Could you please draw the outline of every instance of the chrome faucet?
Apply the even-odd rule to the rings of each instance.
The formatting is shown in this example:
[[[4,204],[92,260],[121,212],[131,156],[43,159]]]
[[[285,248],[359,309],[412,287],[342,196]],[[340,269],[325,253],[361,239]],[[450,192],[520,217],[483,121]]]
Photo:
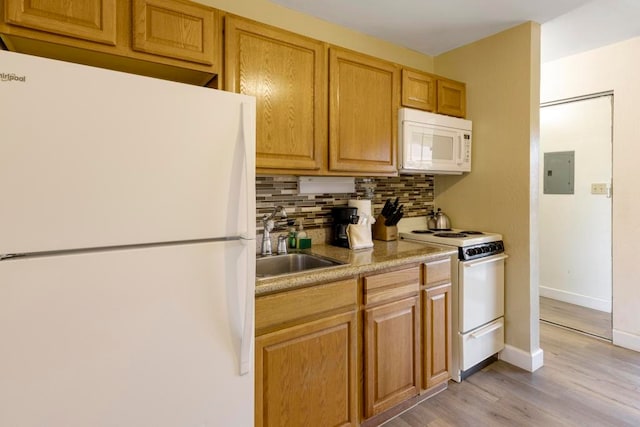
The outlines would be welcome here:
[[[276,228],[276,216],[280,216],[280,218],[286,220],[287,214],[283,206],[278,206],[274,207],[274,211],[270,214],[265,214],[262,219],[263,223],[263,230],[264,228],[262,243],[261,255],[269,255],[273,254],[272,249],[271,237],[270,233]]]

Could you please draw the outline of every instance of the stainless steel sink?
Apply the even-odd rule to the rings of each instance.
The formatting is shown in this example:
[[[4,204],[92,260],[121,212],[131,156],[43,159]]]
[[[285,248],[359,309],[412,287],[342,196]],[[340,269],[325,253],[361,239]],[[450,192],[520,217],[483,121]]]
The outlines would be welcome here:
[[[345,264],[342,262],[320,256],[304,253],[291,253],[289,254],[260,257],[256,258],[256,277],[267,277],[295,273],[310,270],[337,266]]]

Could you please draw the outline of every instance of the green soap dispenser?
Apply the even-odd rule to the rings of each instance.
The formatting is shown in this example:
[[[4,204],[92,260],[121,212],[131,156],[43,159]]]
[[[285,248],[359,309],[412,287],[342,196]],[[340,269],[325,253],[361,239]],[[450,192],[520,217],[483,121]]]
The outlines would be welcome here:
[[[311,244],[311,239],[308,238],[303,226],[302,220],[301,219],[297,233],[297,248],[300,249],[305,249],[310,248]]]

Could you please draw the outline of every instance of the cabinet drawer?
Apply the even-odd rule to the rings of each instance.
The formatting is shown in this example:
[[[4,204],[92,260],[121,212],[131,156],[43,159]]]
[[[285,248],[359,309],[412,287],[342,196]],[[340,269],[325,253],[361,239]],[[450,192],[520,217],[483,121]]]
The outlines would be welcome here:
[[[424,283],[427,287],[434,286],[439,284],[446,283],[451,281],[451,259],[447,258],[442,260],[431,262],[424,264]]]
[[[339,312],[355,309],[357,305],[357,285],[356,278],[336,282],[260,297],[256,299],[255,315],[256,319],[256,335],[261,335],[277,327],[287,326],[313,319],[324,313]]]
[[[480,328],[465,334],[459,334],[459,342],[461,366],[461,370],[466,370],[496,353],[500,351],[504,348],[504,319],[500,318]]]
[[[365,305],[397,299],[403,297],[409,296],[418,292],[420,285],[420,269],[417,265],[416,267],[368,276],[363,279],[364,301]]]

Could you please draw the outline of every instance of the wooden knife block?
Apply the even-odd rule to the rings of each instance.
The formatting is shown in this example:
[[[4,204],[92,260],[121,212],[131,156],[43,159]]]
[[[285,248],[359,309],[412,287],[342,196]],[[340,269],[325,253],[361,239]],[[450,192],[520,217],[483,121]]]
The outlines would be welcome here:
[[[373,226],[373,239],[378,240],[386,241],[390,241],[397,240],[398,236],[397,226],[388,226],[384,225],[385,218],[381,214],[376,218],[376,222]]]

